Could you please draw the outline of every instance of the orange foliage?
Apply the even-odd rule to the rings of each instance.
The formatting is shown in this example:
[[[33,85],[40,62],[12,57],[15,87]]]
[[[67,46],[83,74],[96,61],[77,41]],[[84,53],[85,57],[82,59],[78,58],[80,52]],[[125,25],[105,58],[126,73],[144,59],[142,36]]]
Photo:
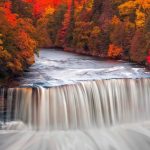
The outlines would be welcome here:
[[[122,48],[117,46],[113,44],[110,44],[109,47],[108,52],[108,56],[112,58],[116,58],[120,56],[122,55],[120,54],[124,51],[123,50]]]
[[[12,57],[10,53],[7,52],[9,51],[2,49],[4,48],[0,47],[0,59],[5,62],[6,62],[12,58]]]
[[[120,24],[121,21],[120,20],[117,16],[113,16],[112,21],[111,19],[112,22],[111,23],[112,25],[116,25]]]
[[[17,72],[22,72],[23,68],[21,63],[20,62],[20,61],[15,58],[13,61],[14,62],[8,62],[7,67],[9,69],[14,73]]]
[[[30,37],[26,32],[22,30],[22,31],[19,32],[16,39],[16,43],[19,49],[23,51],[28,51],[33,52],[33,50],[34,50],[36,46],[36,42],[30,38]]]

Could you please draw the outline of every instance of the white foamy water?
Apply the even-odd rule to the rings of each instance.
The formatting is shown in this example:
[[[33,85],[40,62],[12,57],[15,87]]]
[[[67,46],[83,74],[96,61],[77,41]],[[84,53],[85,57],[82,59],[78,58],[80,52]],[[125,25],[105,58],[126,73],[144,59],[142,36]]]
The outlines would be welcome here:
[[[26,124],[27,127],[32,130],[42,130],[46,131],[57,130],[81,129],[98,128],[108,127],[116,125],[125,123],[149,120],[150,118],[150,79],[112,79],[110,80],[88,81],[82,82],[78,84],[59,86],[58,87],[46,88],[41,87],[37,88],[10,88],[5,91],[6,95],[6,99],[7,103],[5,103],[7,109],[5,109],[6,113],[5,114],[6,121],[21,121]],[[16,124],[13,122],[12,124],[13,128]],[[8,124],[8,128],[12,128]],[[20,128],[20,122],[19,123]]]
[[[40,57],[36,59],[36,63],[30,67],[28,71],[24,73],[24,76],[16,79],[17,81],[19,80],[21,86],[42,86],[49,87],[62,85],[67,84],[73,84],[82,81],[97,80],[102,79],[123,78],[150,78],[150,72],[147,71],[144,67],[136,65],[137,64],[129,63],[124,61],[102,60],[102,59],[85,56],[69,53],[63,51],[59,51],[51,49],[47,50],[42,49],[40,53]]]
[[[150,150],[150,84],[149,73],[143,68],[122,62],[100,61],[94,60],[90,57],[86,57],[60,52],[57,51],[52,61],[52,56],[47,54],[54,54],[54,50],[50,53],[46,52],[41,55],[43,61],[38,57],[37,63],[30,68],[29,72],[26,72],[20,83],[21,87],[17,87],[5,89],[0,88],[0,123],[1,127],[0,134],[0,150]]]

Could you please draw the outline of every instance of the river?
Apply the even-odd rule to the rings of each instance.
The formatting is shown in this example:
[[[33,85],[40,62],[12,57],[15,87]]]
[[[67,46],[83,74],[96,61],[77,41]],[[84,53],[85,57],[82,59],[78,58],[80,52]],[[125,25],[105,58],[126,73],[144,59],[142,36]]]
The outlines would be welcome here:
[[[0,150],[142,150],[150,150],[150,72],[141,66],[123,61],[104,60],[92,57],[79,55],[51,49],[42,49],[40,53],[40,57],[36,57],[36,63],[29,68],[22,76],[15,79],[18,83],[18,87],[6,88],[0,88],[0,118],[1,122],[0,139]]]
[[[126,61],[100,60],[99,58],[95,58],[86,56],[83,56],[53,49],[41,49],[40,53],[40,57],[36,57],[36,63],[30,67],[28,71],[24,73],[23,77],[18,78],[15,80],[19,81],[20,85],[23,86],[27,85],[28,86],[43,86],[48,87],[74,83],[79,81],[92,80],[106,79],[125,78],[149,78],[150,76],[150,72],[147,71],[144,67],[136,65],[136,64],[125,62]]]

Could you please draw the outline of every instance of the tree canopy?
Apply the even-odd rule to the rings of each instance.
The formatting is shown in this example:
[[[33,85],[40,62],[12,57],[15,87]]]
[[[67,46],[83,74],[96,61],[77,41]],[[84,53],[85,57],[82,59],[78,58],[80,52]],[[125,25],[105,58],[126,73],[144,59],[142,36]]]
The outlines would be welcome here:
[[[0,72],[18,73],[22,71],[26,66],[31,65],[34,61],[34,52],[36,52],[37,47],[61,47],[67,50],[105,57],[115,58],[121,58],[145,64],[147,61],[149,64],[150,48],[150,0],[5,0],[0,0],[0,68]]]

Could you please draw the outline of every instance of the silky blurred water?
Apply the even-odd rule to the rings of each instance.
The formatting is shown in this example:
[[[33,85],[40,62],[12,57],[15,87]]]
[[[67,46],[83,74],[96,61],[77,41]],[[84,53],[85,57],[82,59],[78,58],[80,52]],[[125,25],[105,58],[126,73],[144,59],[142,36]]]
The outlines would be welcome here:
[[[149,150],[150,148],[150,73],[143,67],[123,61],[99,60],[98,58],[88,57],[56,50],[42,50],[39,58],[36,58],[36,63],[27,70],[22,77],[17,77],[15,80],[19,83],[19,87],[7,88],[0,88],[0,150]]]

